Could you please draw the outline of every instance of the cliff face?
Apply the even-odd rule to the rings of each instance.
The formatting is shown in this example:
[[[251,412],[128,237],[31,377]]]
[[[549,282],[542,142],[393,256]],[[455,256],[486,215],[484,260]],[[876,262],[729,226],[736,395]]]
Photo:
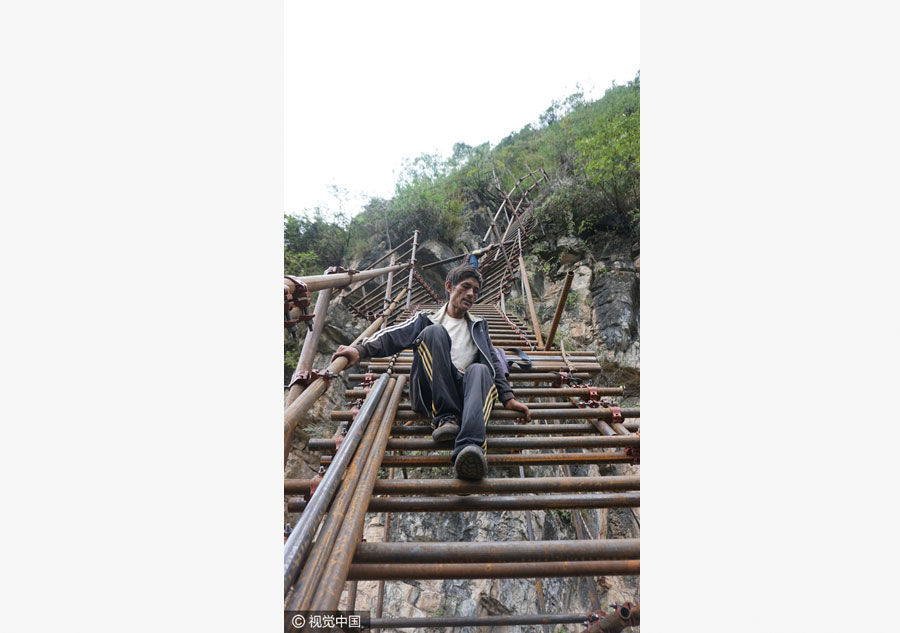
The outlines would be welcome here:
[[[573,283],[555,340],[564,343],[567,350],[592,349],[605,366],[596,383],[611,386],[626,385],[623,405],[639,404],[640,349],[639,250],[633,239],[609,233],[587,243],[576,238],[541,235],[530,251],[557,252],[559,265],[550,268],[533,253],[525,256],[542,333],[547,336],[567,270],[574,271]],[[492,615],[538,612],[536,581],[521,579],[391,581],[385,582],[384,617],[419,617],[443,615]],[[527,540],[526,512],[508,512],[391,514],[388,539],[392,541],[468,541]],[[558,511],[531,511],[535,539],[576,539],[574,521],[582,521],[591,538],[638,538],[640,509],[619,508],[606,510]],[[639,579],[627,577],[608,577],[604,579],[542,579],[546,613],[587,613],[592,610],[588,582],[596,586],[602,609],[607,610],[610,603],[640,602]],[[309,437],[331,437],[337,425],[330,420],[329,411],[343,405],[343,391],[351,383],[336,379],[296,434],[295,446],[285,471],[286,478],[308,478],[314,475],[320,455],[304,450]],[[367,324],[333,301],[314,366],[324,368],[338,344],[348,344]],[[420,245],[417,255],[419,266],[461,253],[461,246],[429,241]],[[572,466],[574,476],[637,475],[640,467],[626,465]],[[377,592],[376,582],[359,582],[355,608],[374,612]],[[385,514],[367,514],[364,538],[371,543],[385,540]],[[521,286],[517,281],[506,301],[507,311],[530,323]],[[488,226],[482,214],[474,214],[462,236],[464,243],[474,246]],[[422,275],[442,295],[443,276],[454,263],[427,268]],[[530,467],[527,476],[563,476],[562,467]],[[351,264],[361,269],[388,250],[376,248],[365,260]],[[445,477],[446,471],[411,471],[409,477]],[[507,468],[491,467],[488,477],[518,476]],[[543,632],[542,626],[507,627],[509,631]],[[553,631],[583,631],[582,625],[555,626]],[[286,513],[285,519],[295,523],[297,517]]]
[[[544,329],[548,329],[562,288],[565,273],[571,270],[574,275],[569,297],[556,336],[556,342],[562,341],[568,349],[592,349],[604,363],[605,385],[626,385],[626,395],[636,397],[639,393],[640,357],[640,271],[639,248],[632,238],[611,234],[601,234],[589,243],[574,237],[549,238],[536,242],[534,251],[554,251],[559,253],[560,266],[547,271],[536,256],[526,257],[526,263],[533,276],[532,291],[536,293],[537,310]]]

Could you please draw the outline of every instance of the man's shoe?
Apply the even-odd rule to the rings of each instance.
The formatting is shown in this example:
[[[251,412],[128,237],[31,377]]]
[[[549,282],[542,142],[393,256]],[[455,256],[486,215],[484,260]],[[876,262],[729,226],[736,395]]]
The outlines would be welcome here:
[[[469,445],[462,449],[458,455],[454,464],[454,470],[457,478],[468,480],[480,480],[484,478],[487,472],[488,464],[485,456],[480,447],[475,445]]]
[[[460,430],[460,426],[456,422],[455,418],[451,417],[447,417],[440,421],[438,426],[433,430],[432,439],[436,442],[441,442],[454,441]]]

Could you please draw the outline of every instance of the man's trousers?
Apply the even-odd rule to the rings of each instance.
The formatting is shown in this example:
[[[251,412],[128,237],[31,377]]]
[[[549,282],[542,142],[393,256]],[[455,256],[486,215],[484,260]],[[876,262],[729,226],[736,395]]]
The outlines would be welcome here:
[[[460,426],[451,459],[455,461],[457,455],[465,446],[476,445],[486,451],[486,434],[485,427],[497,395],[497,390],[488,367],[479,363],[472,363],[463,375],[451,362],[451,341],[447,330],[441,325],[430,325],[421,332],[413,345],[414,355],[410,379],[411,401],[414,409],[433,417],[432,426],[449,416],[454,416]]]

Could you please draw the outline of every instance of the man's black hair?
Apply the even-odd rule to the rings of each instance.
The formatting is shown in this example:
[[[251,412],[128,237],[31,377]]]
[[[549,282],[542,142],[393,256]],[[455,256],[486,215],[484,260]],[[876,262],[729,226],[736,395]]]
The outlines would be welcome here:
[[[446,281],[449,282],[452,288],[454,287],[466,278],[473,278],[477,280],[480,288],[483,284],[483,280],[481,274],[476,268],[465,264],[454,267],[450,270],[446,277]]]

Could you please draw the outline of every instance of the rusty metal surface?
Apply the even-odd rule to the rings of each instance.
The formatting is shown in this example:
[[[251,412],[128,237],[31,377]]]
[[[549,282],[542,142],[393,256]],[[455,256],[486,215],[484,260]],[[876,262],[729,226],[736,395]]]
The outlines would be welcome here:
[[[376,479],[372,495],[402,496],[415,495],[462,494],[497,494],[504,493],[527,494],[545,493],[620,492],[640,489],[640,478],[636,476],[604,476],[600,477],[540,477],[518,478],[495,478],[472,481],[456,479]],[[305,495],[309,489],[311,480],[292,479],[284,481],[284,493],[288,495]]]
[[[367,508],[367,512],[460,512],[485,511],[512,511],[557,509],[640,507],[640,494],[637,492],[604,494],[598,493],[546,495],[484,496],[408,497],[372,498]],[[289,500],[288,505],[288,512],[303,512],[307,501],[298,498]]]
[[[483,627],[541,624],[545,625],[579,623],[583,623],[585,619],[585,614],[556,614],[554,615],[509,615],[487,616],[447,616],[412,618],[371,618],[370,622],[373,632],[377,629],[433,628]]]
[[[291,610],[305,610],[309,609],[318,585],[318,580],[324,572],[329,562],[334,545],[340,538],[343,525],[343,518],[357,493],[357,486],[364,473],[387,407],[390,393],[394,386],[393,381],[389,381],[372,417],[372,422],[367,429],[365,438],[347,471],[338,493],[330,507],[327,518],[319,531],[318,536],[300,573],[287,608]]]
[[[399,564],[532,562],[585,561],[610,560],[638,560],[640,556],[640,539],[614,539],[604,540],[508,541],[502,542],[419,542],[359,543],[353,560],[354,564]]]
[[[558,362],[542,362],[536,359],[532,359],[532,369],[524,370],[519,367],[514,365],[509,372],[512,375],[541,371],[555,371],[561,369],[562,363]],[[598,373],[602,370],[602,366],[598,363],[582,362],[573,362],[568,370],[571,374],[577,371],[581,371],[591,373]],[[386,368],[386,364],[382,362],[368,362],[360,363],[361,368],[366,368],[372,371],[384,371]],[[397,363],[397,367],[404,369],[404,373],[408,373],[412,363],[410,360],[402,360]],[[518,341],[519,345],[521,346],[522,341]],[[530,353],[530,349],[525,351]]]
[[[389,435],[390,428],[402,395],[402,389],[406,381],[406,376],[401,376],[396,379],[391,379],[394,389],[383,420],[378,430],[376,438],[362,476],[357,486],[347,512],[341,516],[342,529],[332,548],[328,567],[319,579],[317,590],[311,606],[313,610],[329,611],[336,608],[351,564],[352,559],[364,526],[366,509],[370,501],[379,466]]]
[[[305,389],[305,385],[299,384],[295,381],[305,372],[312,370],[312,365],[319,339],[323,330],[327,316],[327,312],[333,292],[332,288],[327,288],[319,292],[314,310],[313,330],[306,334],[296,368],[291,378],[289,391],[285,401],[285,407],[291,404],[300,394]]]
[[[591,419],[612,420],[613,416],[611,410],[602,408],[592,409],[570,408],[566,409],[537,409],[532,412],[531,416],[533,420],[548,419]],[[521,413],[511,410],[493,409],[488,421],[503,420],[515,420],[521,418]],[[430,421],[431,418],[412,411],[399,411],[396,420]],[[640,418],[640,408],[621,408],[623,418]],[[341,411],[336,411],[331,413],[331,419],[335,421],[349,420],[353,417],[349,412]]]
[[[487,435],[538,435],[555,434],[559,435],[570,434],[592,434],[598,431],[605,435],[614,435],[616,431],[601,421],[597,422],[605,425],[606,431],[598,429],[590,423],[580,424],[544,424],[540,423],[512,424],[506,424],[496,423],[486,426]],[[431,427],[427,425],[410,425],[408,426],[396,426],[392,428],[392,436],[423,435],[430,435],[432,431]],[[640,422],[634,421],[623,424],[628,431],[637,431],[640,427]]]
[[[585,633],[619,633],[629,626],[640,626],[640,605],[627,602],[622,605],[609,605],[613,610],[607,614],[602,611],[596,611],[589,614],[588,623]]]
[[[517,454],[499,455],[490,453],[486,455],[489,465],[498,466],[569,464],[628,463],[632,463],[632,457],[623,451],[602,453],[595,452],[577,453]],[[444,455],[396,455],[383,457],[381,466],[450,466],[450,454]],[[331,463],[331,457],[323,456],[320,462],[327,465]]]
[[[412,285],[414,277],[416,260],[416,253],[418,242],[418,237],[419,231],[414,229],[413,237],[413,241],[412,245],[407,288],[408,291],[405,309],[409,311],[413,290]]]
[[[360,281],[373,278],[381,275],[401,269],[406,264],[400,264],[393,266],[359,272],[347,272],[341,273],[299,277],[290,275],[285,275],[285,286],[305,284],[308,292],[312,292],[328,288],[338,288],[345,287],[356,281]]]
[[[531,290],[528,278],[527,271],[523,257],[520,252],[518,260],[521,275],[526,294],[527,303],[532,324],[532,328],[537,339],[537,343],[538,347],[544,347],[544,342],[540,330],[540,326],[533,302]]]
[[[474,563],[452,564],[383,564],[350,565],[348,580],[408,580],[508,578],[565,577],[593,576],[640,575],[640,560],[617,560],[615,561],[575,561],[532,563]]]
[[[324,392],[328,387],[326,382],[320,379],[310,384],[284,411],[284,464],[286,464],[291,447],[293,433],[295,428],[312,407],[315,402]],[[346,367],[348,360],[342,356],[331,362],[326,371],[337,375]],[[380,322],[376,321],[353,341],[355,343],[372,334],[380,328]],[[404,288],[396,297],[390,307],[392,311],[406,292]]]
[[[494,438],[490,440],[489,447],[496,450],[507,449],[523,450],[528,449],[569,448],[609,448],[640,447],[640,436],[634,435],[615,435],[613,436],[582,436],[554,437]],[[449,450],[453,447],[446,442],[436,442],[430,439],[391,439],[387,445],[387,450],[422,451]],[[309,450],[324,451],[334,451],[336,441],[332,439],[311,439],[308,443]]]
[[[567,401],[553,401],[551,402],[529,402],[528,405],[530,410],[541,409],[556,409],[563,408],[568,409],[585,408]],[[412,410],[410,404],[405,404],[400,406],[400,411],[408,411]]]
[[[603,368],[592,350],[550,349],[574,274],[568,273],[549,338],[540,341],[533,300],[528,302],[530,326],[505,311],[504,296],[513,281],[510,272],[513,258],[518,260],[525,295],[530,291],[519,239],[506,241],[482,263],[483,291],[471,312],[486,319],[494,345],[527,349],[534,367],[527,372],[514,368],[509,378],[518,398],[544,398],[545,402],[529,402],[534,422],[525,424],[518,412],[495,408],[490,417],[487,460],[491,467],[519,467],[519,478],[496,477],[507,471],[491,471],[495,478],[473,482],[455,479],[450,468],[449,445],[431,441],[430,419],[411,411],[405,386],[413,354],[408,350],[389,358],[372,358],[360,364],[369,374],[348,374],[344,380],[361,381],[366,388],[385,370],[396,388],[383,401],[385,414],[370,423],[369,448],[361,458],[356,479],[345,476],[347,498],[341,506],[334,503],[315,543],[323,542],[319,567],[301,570],[307,588],[302,590],[300,580],[288,595],[287,605],[304,605],[307,609],[333,610],[348,581],[379,580],[379,598],[383,598],[384,580],[422,580],[433,578],[537,578],[562,577],[585,577],[595,610],[600,602],[589,576],[639,575],[639,539],[591,539],[578,508],[640,507],[639,477],[558,477],[526,478],[522,465],[561,465],[568,476],[569,464],[637,463],[640,441],[639,408],[620,408],[616,398],[625,395],[622,387],[600,387],[584,383]],[[385,512],[385,530],[392,512],[454,512],[572,509],[578,541],[535,541],[533,525],[526,542],[400,543],[382,543],[358,543],[367,512]],[[382,318],[378,313],[388,281],[367,294],[364,281],[356,286],[364,295],[351,308],[384,326],[419,309],[436,309],[444,302],[420,282],[414,261],[418,235],[414,232],[411,261],[403,264],[399,248],[384,255],[401,262],[396,267],[410,274],[405,280],[406,310],[395,310],[400,295]],[[380,467],[410,467],[441,468],[434,479],[376,479]],[[508,625],[523,617],[536,624],[547,624],[558,618],[587,623],[587,615],[522,615],[496,616]],[[421,627],[441,626],[436,618],[376,619],[372,628],[401,628],[394,624]],[[310,480],[289,480],[284,482],[285,495],[303,495],[309,488]],[[310,515],[314,501],[286,498],[288,511]],[[448,616],[446,626],[475,626],[480,616]],[[307,450],[331,451],[336,445],[335,439],[310,440]],[[534,227],[533,217],[516,215],[524,196],[507,222],[507,234],[518,221]],[[345,394],[350,400],[365,396],[367,389],[346,389]],[[331,419],[349,422],[354,413],[337,410]],[[386,454],[390,451],[430,451],[438,454]],[[536,596],[540,613],[545,608],[538,588]],[[334,458],[324,455],[321,464],[331,464]],[[499,619],[483,624],[504,626]],[[544,448],[554,452],[530,453]],[[317,387],[317,379],[306,390]],[[531,386],[543,382],[552,386]]]
[[[345,439],[341,450],[336,456],[334,462],[325,474],[307,510],[301,517],[284,546],[284,592],[287,593],[299,573],[312,544],[312,539],[322,517],[340,485],[341,479],[367,429],[370,420],[387,385],[388,377],[384,376],[377,381],[369,397],[360,412],[355,423]]]
[[[382,313],[385,314],[388,312],[388,308],[391,302],[391,294],[393,286],[393,279],[394,275],[393,271],[388,274],[384,296]],[[391,266],[395,265],[396,258],[393,254],[390,261]],[[383,329],[387,326],[386,319],[382,324],[381,328]]]
[[[542,372],[540,373],[519,373],[511,374],[509,378],[509,383],[530,382],[536,382],[555,381],[559,379],[559,374],[551,372]],[[586,380],[591,379],[591,373],[587,372],[577,372],[573,377],[577,379]],[[363,379],[362,374],[351,374],[344,377],[351,382],[357,382]],[[517,341],[512,341],[511,344],[517,343]],[[496,341],[493,343],[496,345]]]
[[[553,343],[560,319],[564,311],[566,300],[574,278],[574,271],[567,271],[562,291],[559,297],[556,309],[544,349],[549,351],[552,347]]]
[[[381,257],[366,268],[363,272],[366,272],[374,269],[374,266],[376,266],[387,259],[393,254],[413,240],[412,236],[399,245],[388,251]],[[366,284],[360,284],[355,287],[342,290],[340,297],[343,298],[348,296],[361,289]]]
[[[383,396],[388,386],[388,376],[378,379],[352,428],[345,439],[342,449],[336,456],[335,463],[327,470],[310,502],[308,510],[304,512],[284,546],[284,593],[288,592],[301,570],[315,566],[315,562],[309,563],[306,559],[312,547],[313,538],[321,520],[333,499],[335,507],[346,502],[348,487],[352,488],[353,483],[358,480],[362,462],[370,451],[376,429],[376,423],[369,423],[379,418],[379,409],[383,410],[382,402],[386,402]],[[329,536],[324,541],[321,536],[317,545],[319,550],[331,546],[325,544]],[[329,515],[329,520],[336,515],[333,510]]]

